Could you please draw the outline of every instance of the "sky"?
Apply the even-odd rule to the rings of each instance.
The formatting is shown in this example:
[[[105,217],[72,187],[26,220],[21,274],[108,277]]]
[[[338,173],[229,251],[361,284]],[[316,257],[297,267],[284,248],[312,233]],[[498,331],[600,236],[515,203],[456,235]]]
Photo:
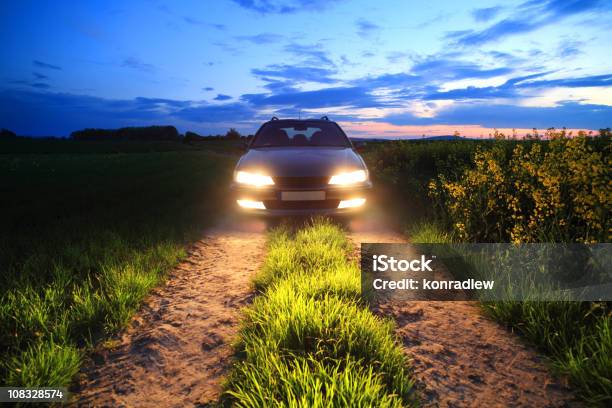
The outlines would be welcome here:
[[[151,125],[175,125],[182,133],[189,130],[202,134],[225,133],[230,126],[250,134],[273,115],[282,118],[330,116],[353,137],[386,137],[459,134],[484,137],[496,129],[525,133],[534,128],[598,129],[612,127],[612,2],[604,0],[453,1],[243,0],[185,1],[0,1],[0,126],[26,136],[66,136],[77,129]]]

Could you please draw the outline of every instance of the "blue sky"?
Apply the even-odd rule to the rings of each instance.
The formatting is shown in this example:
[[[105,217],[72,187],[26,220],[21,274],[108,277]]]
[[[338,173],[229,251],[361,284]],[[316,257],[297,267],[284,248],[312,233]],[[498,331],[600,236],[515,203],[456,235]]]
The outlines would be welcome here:
[[[459,132],[469,135],[487,135],[492,129],[564,127],[589,130],[612,126],[612,2],[591,0],[503,1],[327,1],[269,0],[170,1],[151,0],[123,2],[104,1],[0,2],[0,60],[0,126],[22,134],[67,136],[71,131],[86,127],[108,128],[156,124],[173,124],[181,131],[192,130],[203,134],[225,132],[231,125],[248,134],[273,115],[283,117],[327,115],[340,122],[354,136],[400,136]]]

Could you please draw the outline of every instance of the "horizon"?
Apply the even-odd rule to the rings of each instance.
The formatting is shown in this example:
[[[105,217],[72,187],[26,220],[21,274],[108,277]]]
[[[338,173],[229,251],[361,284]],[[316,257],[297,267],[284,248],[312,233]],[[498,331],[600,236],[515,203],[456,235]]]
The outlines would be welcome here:
[[[269,117],[328,116],[339,123],[352,138],[403,138],[450,135],[457,131],[465,137],[486,137],[496,129],[509,135],[514,128],[519,135],[553,127],[596,132],[612,125],[612,63],[608,57],[612,3],[599,0],[495,1],[475,1],[462,5],[443,0],[424,8],[398,0],[375,5],[367,1],[229,0],[207,4],[194,1],[172,2],[145,0],[132,2],[55,3],[19,2],[1,4],[3,45],[0,73],[0,126],[21,135],[66,137],[73,131],[85,128],[115,128],[131,126],[172,125],[182,133],[219,134],[231,127],[250,135]]]

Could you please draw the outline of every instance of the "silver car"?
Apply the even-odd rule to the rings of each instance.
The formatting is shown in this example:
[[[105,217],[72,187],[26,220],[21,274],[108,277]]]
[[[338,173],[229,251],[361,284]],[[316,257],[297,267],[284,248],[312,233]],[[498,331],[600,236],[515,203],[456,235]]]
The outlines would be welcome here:
[[[261,126],[249,144],[246,152],[240,159],[236,165],[232,187],[237,205],[243,210],[261,214],[278,215],[335,214],[355,212],[364,208],[372,184],[364,161],[338,124],[324,117],[319,120],[281,120],[274,118]]]

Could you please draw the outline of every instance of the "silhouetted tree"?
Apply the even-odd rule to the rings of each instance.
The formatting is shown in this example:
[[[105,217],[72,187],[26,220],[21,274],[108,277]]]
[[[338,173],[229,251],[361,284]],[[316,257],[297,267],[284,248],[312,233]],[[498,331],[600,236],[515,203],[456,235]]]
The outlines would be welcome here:
[[[187,131],[183,140],[184,143],[190,143],[194,142],[205,141],[206,137],[191,131]]]
[[[241,134],[234,128],[230,128],[228,132],[227,132],[225,136],[227,139],[234,140],[239,140],[241,136]]]
[[[15,138],[19,137],[13,132],[7,129],[2,128],[1,130],[0,128],[0,139]]]
[[[105,140],[110,141],[176,141],[180,140],[180,136],[177,130],[174,126],[150,126],[148,127],[130,127],[115,129],[92,129],[90,128],[70,133],[73,140],[89,141],[101,141]]]

